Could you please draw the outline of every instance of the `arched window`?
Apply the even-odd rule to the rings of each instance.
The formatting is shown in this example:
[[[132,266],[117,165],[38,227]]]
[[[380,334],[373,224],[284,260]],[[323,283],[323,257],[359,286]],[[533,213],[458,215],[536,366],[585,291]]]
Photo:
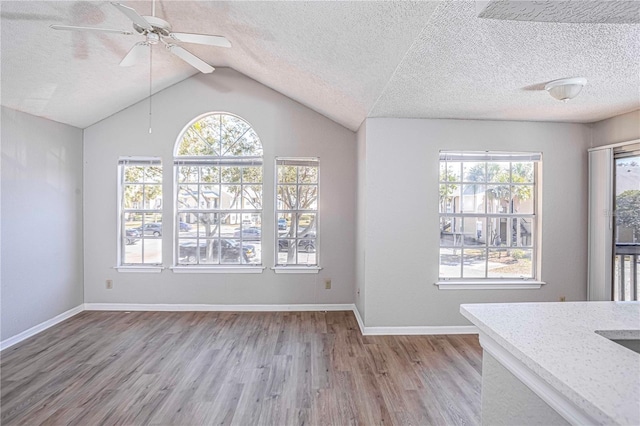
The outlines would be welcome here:
[[[197,118],[188,125],[177,140],[174,155],[176,197],[175,250],[174,258],[176,265],[226,266],[231,265],[261,265],[262,204],[263,190],[263,152],[260,140],[253,128],[243,118],[227,113],[212,113]]]

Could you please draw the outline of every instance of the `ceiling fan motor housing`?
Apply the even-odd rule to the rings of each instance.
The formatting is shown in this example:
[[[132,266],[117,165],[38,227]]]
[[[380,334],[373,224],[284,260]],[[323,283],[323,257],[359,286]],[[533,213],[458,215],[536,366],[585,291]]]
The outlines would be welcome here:
[[[171,27],[169,23],[159,18],[151,16],[143,16],[144,19],[152,26],[153,30],[151,31],[147,29],[142,27],[135,23],[133,23],[133,28],[139,33],[143,35],[147,35],[151,33],[156,34],[159,36],[168,36],[171,32]]]

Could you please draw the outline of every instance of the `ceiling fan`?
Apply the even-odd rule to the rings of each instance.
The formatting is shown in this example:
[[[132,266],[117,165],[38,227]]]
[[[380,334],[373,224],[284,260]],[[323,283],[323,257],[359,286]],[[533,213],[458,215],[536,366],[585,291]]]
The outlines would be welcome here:
[[[132,21],[135,32],[117,29],[98,28],[90,27],[58,25],[49,25],[53,30],[81,31],[90,31],[122,34],[127,35],[139,34],[145,37],[144,41],[136,43],[122,60],[119,65],[124,67],[133,65],[139,60],[146,49],[157,44],[163,44],[166,49],[203,73],[213,73],[214,68],[179,45],[174,44],[174,41],[207,45],[221,47],[231,47],[230,43],[224,36],[176,32],[172,32],[170,24],[162,19],[155,17],[155,0],[153,4],[152,16],[143,16],[139,14],[132,8],[117,2],[110,3],[119,10]]]

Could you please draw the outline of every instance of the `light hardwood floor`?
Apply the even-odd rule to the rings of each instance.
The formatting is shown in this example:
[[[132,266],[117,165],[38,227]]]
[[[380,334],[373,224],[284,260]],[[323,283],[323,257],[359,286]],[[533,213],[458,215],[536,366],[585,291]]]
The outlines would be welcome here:
[[[1,384],[1,425],[19,424],[122,425],[154,424],[321,425],[449,425],[480,424],[481,350],[476,336],[361,336],[353,312],[270,312],[266,313],[192,312],[84,312],[2,352],[0,364]]]

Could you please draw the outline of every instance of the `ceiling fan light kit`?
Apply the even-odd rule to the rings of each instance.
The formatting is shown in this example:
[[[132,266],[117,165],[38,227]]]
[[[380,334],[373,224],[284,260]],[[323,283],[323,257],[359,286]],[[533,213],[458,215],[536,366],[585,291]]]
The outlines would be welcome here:
[[[210,73],[214,71],[213,67],[184,48],[173,42],[182,42],[229,48],[232,44],[223,36],[189,33],[172,33],[169,22],[154,16],[143,16],[137,13],[135,9],[116,2],[110,3],[119,10],[132,21],[134,32],[124,30],[75,26],[53,25],[49,27],[55,30],[76,31],[88,31],[114,33],[125,35],[141,35],[145,37],[145,41],[136,43],[122,60],[119,65],[123,67],[131,66],[138,62],[146,50],[157,44],[163,44],[167,50],[203,73]],[[155,16],[155,3],[153,9]]]
[[[554,98],[564,102],[574,98],[579,94],[587,83],[586,78],[578,77],[572,78],[565,78],[549,82],[545,86],[545,90]]]

